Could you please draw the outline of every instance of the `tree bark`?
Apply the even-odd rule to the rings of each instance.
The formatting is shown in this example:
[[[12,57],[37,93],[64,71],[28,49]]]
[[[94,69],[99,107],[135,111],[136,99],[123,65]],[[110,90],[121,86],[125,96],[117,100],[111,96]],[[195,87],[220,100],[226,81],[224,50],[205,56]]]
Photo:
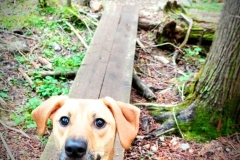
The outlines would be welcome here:
[[[239,128],[240,120],[240,10],[239,8],[240,4],[240,0],[229,0],[225,2],[221,15],[217,30],[215,34],[213,43],[210,50],[206,63],[202,69],[200,76],[199,81],[196,86],[196,96],[198,109],[197,116],[205,111],[209,113],[209,124],[217,129],[218,134],[229,134],[233,128],[233,130]]]

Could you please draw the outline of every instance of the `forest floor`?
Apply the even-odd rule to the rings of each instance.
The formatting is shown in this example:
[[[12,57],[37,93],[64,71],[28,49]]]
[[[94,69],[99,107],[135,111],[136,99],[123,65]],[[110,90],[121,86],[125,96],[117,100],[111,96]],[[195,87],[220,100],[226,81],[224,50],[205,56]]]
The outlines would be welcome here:
[[[145,52],[143,48],[137,46],[136,51],[134,67],[142,81],[149,86],[156,96],[156,100],[146,100],[136,89],[132,88],[131,99],[131,103],[139,106],[141,110],[140,125],[140,130],[130,149],[126,150],[125,155],[125,159],[138,160],[186,160],[190,159],[223,160],[235,160],[240,159],[240,134],[236,133],[231,135],[206,142],[198,142],[191,140],[184,140],[179,134],[167,133],[158,137],[144,138],[159,127],[161,123],[155,121],[149,112],[145,104],[150,103],[154,104],[175,105],[182,103],[184,99],[183,91],[184,87],[191,82],[199,70],[202,64],[198,56],[192,57],[187,54],[181,55],[177,58],[177,65],[172,65],[172,52],[154,47],[154,43],[155,36],[153,31],[138,30],[138,38],[147,48],[150,53]],[[10,30],[6,24],[1,26],[0,38],[1,42],[5,42],[20,41],[25,43],[28,51],[24,53],[24,45],[21,51],[16,51],[12,52],[8,50],[1,51],[0,60],[0,144],[0,160],[4,160],[11,159],[8,153],[11,153],[15,159],[20,160],[32,159],[31,160],[39,159],[51,130],[50,128],[43,137],[37,136],[36,128],[31,126],[32,120],[29,120],[31,116],[30,111],[39,103],[39,99],[34,99],[41,94],[40,99],[43,100],[43,95],[48,93],[42,92],[41,89],[29,85],[18,68],[22,68],[29,71],[36,70],[35,65],[29,61],[40,55],[45,55],[46,59],[53,63],[53,67],[59,67],[53,59],[59,56],[64,56],[64,58],[72,58],[74,54],[81,55],[85,50],[84,46],[80,44],[75,35],[66,33],[58,26],[59,31],[55,33],[48,28],[55,27],[54,23],[45,26],[39,21],[41,29],[34,29],[26,27],[16,27]],[[43,40],[50,39],[60,34],[60,40],[56,40],[62,48],[62,51],[54,52],[54,56],[46,49],[49,44]],[[66,81],[59,81],[55,84],[55,80],[50,77],[46,86],[58,85],[62,88],[69,88],[73,80],[72,77],[63,79]],[[141,123],[147,118],[148,120],[148,128],[146,131]],[[35,83],[46,83],[43,79],[37,82],[36,77],[31,77]],[[84,39],[88,39],[88,34],[84,32],[80,32]],[[194,45],[187,45],[187,49],[199,48]],[[36,12],[37,8],[28,9],[29,13]],[[5,13],[10,10],[1,7],[1,11]],[[63,41],[66,35],[70,42]],[[157,15],[162,18],[163,13],[159,12]],[[56,17],[46,17],[44,18],[50,20]],[[60,64],[68,62],[60,62],[61,58],[58,62]],[[76,63],[73,59],[70,63]],[[76,69],[77,65],[70,69]],[[79,63],[79,56],[76,61]],[[53,90],[55,92],[64,92],[60,91]],[[143,106],[138,104],[143,102]]]

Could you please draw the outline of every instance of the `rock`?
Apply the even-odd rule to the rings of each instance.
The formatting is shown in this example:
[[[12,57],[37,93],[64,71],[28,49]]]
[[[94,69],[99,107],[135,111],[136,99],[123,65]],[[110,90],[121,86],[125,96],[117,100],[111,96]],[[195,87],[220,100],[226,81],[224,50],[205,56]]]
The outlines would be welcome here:
[[[91,8],[93,12],[97,12],[101,10],[102,8],[102,3],[95,1],[90,1],[90,8]]]
[[[224,149],[228,152],[232,151],[228,148]]]
[[[150,148],[150,144],[147,144],[143,146],[143,148],[148,149]]]
[[[190,148],[190,145],[188,143],[184,143],[180,145],[182,146],[180,147],[182,150],[186,150]]]
[[[155,152],[159,149],[154,145],[152,146],[151,147],[151,151]]]
[[[189,153],[193,153],[195,151],[193,149],[189,149]]]
[[[10,42],[4,43],[6,42],[0,42],[0,51],[4,51],[15,52],[20,52],[18,51],[23,52],[30,52],[30,49],[27,45],[25,41],[21,40],[17,40],[17,41]]]
[[[61,51],[61,47],[58,43],[54,42],[52,44],[52,49],[53,47],[54,51]]]

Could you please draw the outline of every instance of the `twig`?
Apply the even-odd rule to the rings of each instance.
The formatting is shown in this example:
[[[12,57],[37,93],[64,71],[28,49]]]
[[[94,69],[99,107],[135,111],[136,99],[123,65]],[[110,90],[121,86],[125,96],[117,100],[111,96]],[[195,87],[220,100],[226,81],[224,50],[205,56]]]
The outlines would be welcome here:
[[[10,127],[5,124],[0,120],[0,123],[5,127],[16,132],[20,133],[26,137],[30,139],[30,138],[26,133],[21,130]]]
[[[84,40],[78,33],[74,27],[68,22],[66,22],[66,23],[77,36],[82,43],[87,50],[88,48],[88,46]]]
[[[179,53],[179,49],[182,49],[186,44],[189,38],[190,32],[192,28],[193,24],[193,20],[190,18],[189,18],[182,13],[181,12],[181,16],[186,20],[189,25],[186,35],[183,42],[182,43],[178,48],[178,50],[175,50],[174,54],[173,52],[173,56],[172,59],[173,65],[177,65],[176,62],[177,57]]]
[[[186,35],[183,42],[182,43],[179,47],[180,49],[184,47],[185,46],[187,42],[192,28],[193,24],[193,20],[190,18],[189,18],[182,13],[181,12],[181,16],[186,20],[189,25]]]
[[[1,132],[0,134],[0,138],[7,152],[7,153],[9,156],[11,160],[15,160],[15,159],[12,153],[5,140],[4,139],[3,135],[2,134]]]
[[[164,43],[156,45],[152,45],[151,47],[157,47],[166,45],[170,45],[174,47],[179,50],[179,51],[183,53],[183,52],[180,47],[177,46],[169,42],[165,42],[167,43]]]
[[[37,39],[30,37],[29,37],[22,35],[10,32],[2,30],[0,30],[0,32],[14,35],[20,37],[33,40],[36,41],[37,41]]]
[[[18,69],[19,71],[28,82],[30,85],[31,86],[33,86],[34,83],[33,82],[31,79],[22,68],[19,67]]]
[[[78,70],[74,70],[72,71],[47,71],[33,72],[28,72],[28,75],[32,76],[36,74],[43,76],[41,77],[52,76],[61,76],[59,75],[66,76],[71,76],[76,75],[77,71]]]
[[[147,53],[149,54],[150,53],[146,48],[141,42],[138,37],[136,40],[137,43],[141,48],[142,49]]]
[[[156,137],[157,135],[157,137],[167,133],[170,132],[174,131],[175,129],[176,128],[172,128],[170,129],[155,135]]]
[[[183,139],[184,137],[184,136],[178,124],[175,113],[175,108],[174,106],[172,111],[173,113],[174,120],[180,133]]]
[[[93,33],[91,29],[90,29],[88,25],[84,19],[84,18],[81,17],[70,9],[69,7],[68,10],[70,12],[77,17],[79,18],[77,19],[81,19],[79,20],[83,21],[90,33]]]
[[[181,94],[181,98],[183,102],[184,100],[184,90],[185,82],[184,84],[183,82],[182,87],[181,89],[179,85],[178,88],[178,89]]]
[[[170,108],[175,106],[177,106],[177,105],[171,105],[171,104],[156,104],[156,103],[134,103],[133,105],[135,105],[135,106],[155,106],[155,107],[167,107],[167,108]],[[179,104],[178,105],[179,105]]]

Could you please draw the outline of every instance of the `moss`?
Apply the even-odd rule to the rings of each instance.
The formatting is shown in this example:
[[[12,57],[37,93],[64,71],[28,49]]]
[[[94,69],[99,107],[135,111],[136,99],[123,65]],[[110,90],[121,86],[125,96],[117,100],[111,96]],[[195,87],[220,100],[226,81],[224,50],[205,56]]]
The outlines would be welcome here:
[[[206,110],[199,107],[196,111],[196,116],[193,122],[185,124],[181,124],[180,127],[186,135],[185,139],[193,139],[197,141],[206,141],[208,140],[217,138],[218,134],[216,123],[212,122],[214,124],[210,125],[209,126],[211,120],[212,114],[213,113],[209,112]]]
[[[181,129],[185,134],[185,138],[189,140],[192,139],[198,141],[207,141],[213,139],[215,139],[220,136],[227,136],[235,132],[239,131],[239,123],[237,119],[239,118],[236,113],[238,113],[240,109],[239,108],[236,112],[236,107],[239,103],[239,99],[233,99],[235,100],[227,101],[223,109],[216,110],[210,110],[209,107],[202,107],[204,106],[204,102],[200,103],[196,110],[196,115],[194,121],[190,123],[180,123],[180,125],[179,125]],[[233,125],[236,124],[238,125]]]

